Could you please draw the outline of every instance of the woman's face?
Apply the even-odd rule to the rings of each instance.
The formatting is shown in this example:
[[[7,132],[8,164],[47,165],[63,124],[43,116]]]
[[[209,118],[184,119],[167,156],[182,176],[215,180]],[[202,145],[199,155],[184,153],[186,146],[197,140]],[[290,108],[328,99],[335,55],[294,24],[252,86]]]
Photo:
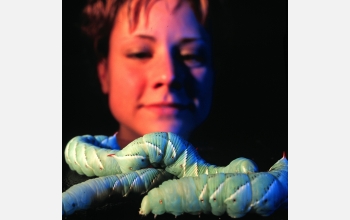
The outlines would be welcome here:
[[[126,5],[121,8],[116,18],[110,37],[108,58],[99,63],[98,70],[103,92],[109,94],[109,104],[111,112],[120,124],[118,135],[124,139],[132,139],[151,132],[174,132],[186,138],[207,116],[211,106],[213,75],[211,64],[208,37],[202,25],[198,22],[190,6],[185,1],[179,8],[169,4],[177,1],[157,1],[150,9],[147,15],[141,10],[136,28],[131,31],[129,24],[129,18]]]

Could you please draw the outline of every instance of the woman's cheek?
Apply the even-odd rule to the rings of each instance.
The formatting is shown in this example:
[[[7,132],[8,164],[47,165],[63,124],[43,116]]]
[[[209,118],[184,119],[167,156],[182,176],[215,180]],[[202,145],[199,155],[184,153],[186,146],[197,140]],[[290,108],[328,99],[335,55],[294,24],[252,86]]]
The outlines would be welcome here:
[[[126,76],[124,82],[129,86],[133,88],[143,88],[144,83],[147,73],[147,68],[144,67],[146,66],[142,64],[137,62],[129,62],[126,69],[125,70],[126,74],[124,75]]]
[[[120,68],[119,73],[115,78],[115,82],[117,93],[122,94],[123,94],[123,98],[128,100],[131,99],[135,100],[141,96],[143,92],[145,83],[143,74],[144,70],[142,70],[136,65],[133,66],[129,65],[123,68]]]
[[[200,117],[200,121],[204,120],[207,116],[209,113],[211,105],[212,100],[213,80],[213,73],[210,69],[204,68],[203,68],[196,73],[197,85],[197,97],[199,100],[199,105],[198,109]]]
[[[213,74],[211,70],[207,68],[196,68],[196,69],[192,71],[192,73],[196,81],[196,86],[198,95],[200,99],[206,98],[207,96],[211,97],[213,84]]]
[[[213,73],[211,69],[206,66],[205,67],[201,67],[193,68],[191,71],[193,76],[196,80],[198,84],[203,85],[207,87],[211,87],[212,82],[213,78]]]

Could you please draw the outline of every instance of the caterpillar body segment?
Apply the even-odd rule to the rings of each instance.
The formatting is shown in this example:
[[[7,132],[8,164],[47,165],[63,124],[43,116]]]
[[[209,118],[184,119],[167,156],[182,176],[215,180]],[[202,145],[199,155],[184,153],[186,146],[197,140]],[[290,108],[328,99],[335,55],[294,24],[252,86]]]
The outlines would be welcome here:
[[[70,168],[80,174],[84,174],[88,176],[104,176],[130,172],[145,168],[151,164],[155,167],[163,167],[167,171],[180,178],[187,176],[197,176],[204,173],[207,174],[225,172],[241,172],[245,173],[254,172],[258,170],[254,162],[245,158],[238,158],[233,161],[226,167],[219,167],[208,163],[203,160],[193,146],[188,142],[177,135],[169,132],[155,132],[143,136],[133,141],[120,151],[115,147],[110,147],[108,143],[113,143],[113,137],[101,136],[92,136],[88,135],[75,137],[67,144],[65,151],[65,158]]]
[[[141,195],[147,192],[161,183],[174,177],[166,171],[159,169],[148,168],[129,173],[113,175],[91,179],[73,186],[64,192],[62,194],[62,215],[71,215],[76,211],[90,208],[101,204],[112,196],[116,196],[125,197],[131,194]]]
[[[95,136],[87,135],[75,137],[69,141],[65,149],[64,153],[66,162],[69,166],[71,170],[74,170],[81,175],[85,175],[90,177],[95,176],[106,176],[115,174],[122,173],[120,168],[118,162],[108,155],[113,155],[120,151],[117,146],[109,143],[113,142],[113,136],[109,137],[100,135]]]
[[[281,206],[286,204],[288,196],[288,167],[286,158],[282,158],[272,167],[269,172],[247,173],[230,173],[204,174],[194,177],[186,177],[176,180],[169,180],[163,183],[157,188],[153,189],[143,198],[139,214],[146,215],[151,212],[156,215],[160,215],[166,213],[170,213],[176,216],[184,213],[197,214],[203,213],[207,214],[211,213],[217,216],[221,216],[226,212],[231,218],[239,218],[245,216],[248,212],[252,212],[262,216],[269,216]]]
[[[276,177],[281,184],[284,189],[284,192],[288,192],[288,162],[284,155],[282,159],[281,159],[270,168],[268,172]]]

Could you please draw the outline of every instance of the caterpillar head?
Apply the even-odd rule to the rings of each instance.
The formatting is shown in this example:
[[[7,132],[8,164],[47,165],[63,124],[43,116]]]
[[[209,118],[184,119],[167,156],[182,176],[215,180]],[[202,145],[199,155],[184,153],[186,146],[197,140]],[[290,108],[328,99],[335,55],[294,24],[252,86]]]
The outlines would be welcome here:
[[[141,205],[141,209],[140,207],[139,213],[140,215],[145,216],[149,214],[152,210],[151,204],[149,198],[149,197],[147,194],[142,200]]]

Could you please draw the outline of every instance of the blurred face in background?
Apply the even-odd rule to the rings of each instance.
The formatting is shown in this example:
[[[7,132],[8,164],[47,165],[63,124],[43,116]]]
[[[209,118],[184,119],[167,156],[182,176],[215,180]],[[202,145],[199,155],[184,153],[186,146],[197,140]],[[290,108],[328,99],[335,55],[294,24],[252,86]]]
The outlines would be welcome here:
[[[185,1],[180,4],[175,0],[156,1],[146,9],[142,8],[139,14],[138,22],[133,24],[130,20],[126,4],[118,12],[110,37],[108,57],[98,64],[99,77],[103,92],[109,95],[109,105],[111,112],[120,124],[118,135],[120,138],[132,140],[147,133],[154,132],[173,132],[187,138],[194,129],[206,119],[210,109],[212,94],[213,75],[211,63],[209,38],[201,23],[197,20],[193,11],[189,4]],[[131,25],[136,25],[132,29]]]

